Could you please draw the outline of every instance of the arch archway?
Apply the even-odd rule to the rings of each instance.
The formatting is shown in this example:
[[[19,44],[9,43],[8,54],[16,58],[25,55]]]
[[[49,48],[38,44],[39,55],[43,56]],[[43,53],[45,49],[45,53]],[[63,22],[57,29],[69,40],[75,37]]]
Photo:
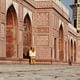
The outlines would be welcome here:
[[[69,61],[68,60],[68,54],[67,51],[68,53],[67,49],[68,51],[67,46],[67,41],[65,41],[65,62]]]
[[[23,58],[29,58],[29,54],[28,51],[32,44],[32,31],[31,22],[29,14],[27,14],[24,19],[24,26],[23,39]]]
[[[8,8],[6,16],[6,57],[12,57],[16,54],[17,56],[17,50],[16,52],[15,48],[17,45],[17,33],[16,35],[17,29],[17,15],[15,9],[13,5],[12,5]]]
[[[74,62],[76,62],[76,42],[74,42]]]
[[[68,63],[70,59],[70,40],[68,40]]]
[[[73,63],[73,40],[71,38],[71,60]]]
[[[64,39],[63,28],[61,24],[59,31],[59,60],[62,61],[64,60]]]

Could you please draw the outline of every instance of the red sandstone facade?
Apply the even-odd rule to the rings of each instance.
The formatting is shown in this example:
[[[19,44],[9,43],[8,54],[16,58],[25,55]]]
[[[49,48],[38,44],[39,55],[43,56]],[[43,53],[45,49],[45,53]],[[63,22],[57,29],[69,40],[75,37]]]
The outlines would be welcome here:
[[[77,54],[77,48],[78,50],[77,43],[77,30],[71,25],[69,20],[68,11],[64,6],[59,6],[61,5],[57,4],[57,1],[60,2],[57,0],[46,0],[42,1],[38,0],[0,0],[0,61],[1,63],[5,62],[12,63],[28,63],[28,55],[26,59],[25,56],[23,54],[28,51],[28,50],[31,46],[35,47],[37,53],[36,58],[36,63],[48,63],[50,64],[56,62],[65,62],[67,63],[69,59],[73,59],[71,60],[75,63],[80,63],[80,57],[77,55],[80,55],[80,54]]]

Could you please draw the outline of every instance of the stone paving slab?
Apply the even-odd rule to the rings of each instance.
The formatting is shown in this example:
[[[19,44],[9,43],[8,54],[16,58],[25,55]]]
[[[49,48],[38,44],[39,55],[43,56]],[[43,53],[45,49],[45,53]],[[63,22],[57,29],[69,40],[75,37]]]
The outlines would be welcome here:
[[[80,80],[80,66],[75,66],[77,65],[72,66],[64,65],[25,65],[21,64],[23,65],[17,64],[15,65],[0,65],[0,80]]]

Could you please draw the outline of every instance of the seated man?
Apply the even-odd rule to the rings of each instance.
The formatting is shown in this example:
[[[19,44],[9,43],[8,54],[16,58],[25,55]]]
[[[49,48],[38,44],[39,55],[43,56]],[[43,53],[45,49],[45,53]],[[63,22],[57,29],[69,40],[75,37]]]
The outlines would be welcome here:
[[[31,49],[29,51],[30,60],[30,64],[34,64],[35,63],[36,51],[35,49],[31,47]]]

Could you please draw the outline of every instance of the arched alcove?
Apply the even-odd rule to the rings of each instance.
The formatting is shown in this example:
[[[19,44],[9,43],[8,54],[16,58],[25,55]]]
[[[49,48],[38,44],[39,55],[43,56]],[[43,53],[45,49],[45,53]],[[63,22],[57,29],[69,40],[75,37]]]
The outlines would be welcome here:
[[[62,61],[64,60],[64,39],[63,28],[61,24],[59,31],[59,60]]]
[[[17,46],[17,40],[16,42],[17,38],[17,33],[16,35],[17,31],[17,22],[18,24],[17,19],[17,15],[15,9],[13,5],[12,5],[8,8],[6,16],[6,57],[11,57],[15,54],[17,54],[15,50],[15,46]]]
[[[23,58],[29,58],[29,54],[28,51],[30,48],[32,44],[32,31],[31,22],[29,14],[27,14],[24,19],[24,25],[23,38]]]
[[[70,59],[70,40],[68,40],[68,62]]]
[[[74,62],[76,62],[76,42],[74,42]]]
[[[71,60],[73,63],[73,40],[71,38]]]

